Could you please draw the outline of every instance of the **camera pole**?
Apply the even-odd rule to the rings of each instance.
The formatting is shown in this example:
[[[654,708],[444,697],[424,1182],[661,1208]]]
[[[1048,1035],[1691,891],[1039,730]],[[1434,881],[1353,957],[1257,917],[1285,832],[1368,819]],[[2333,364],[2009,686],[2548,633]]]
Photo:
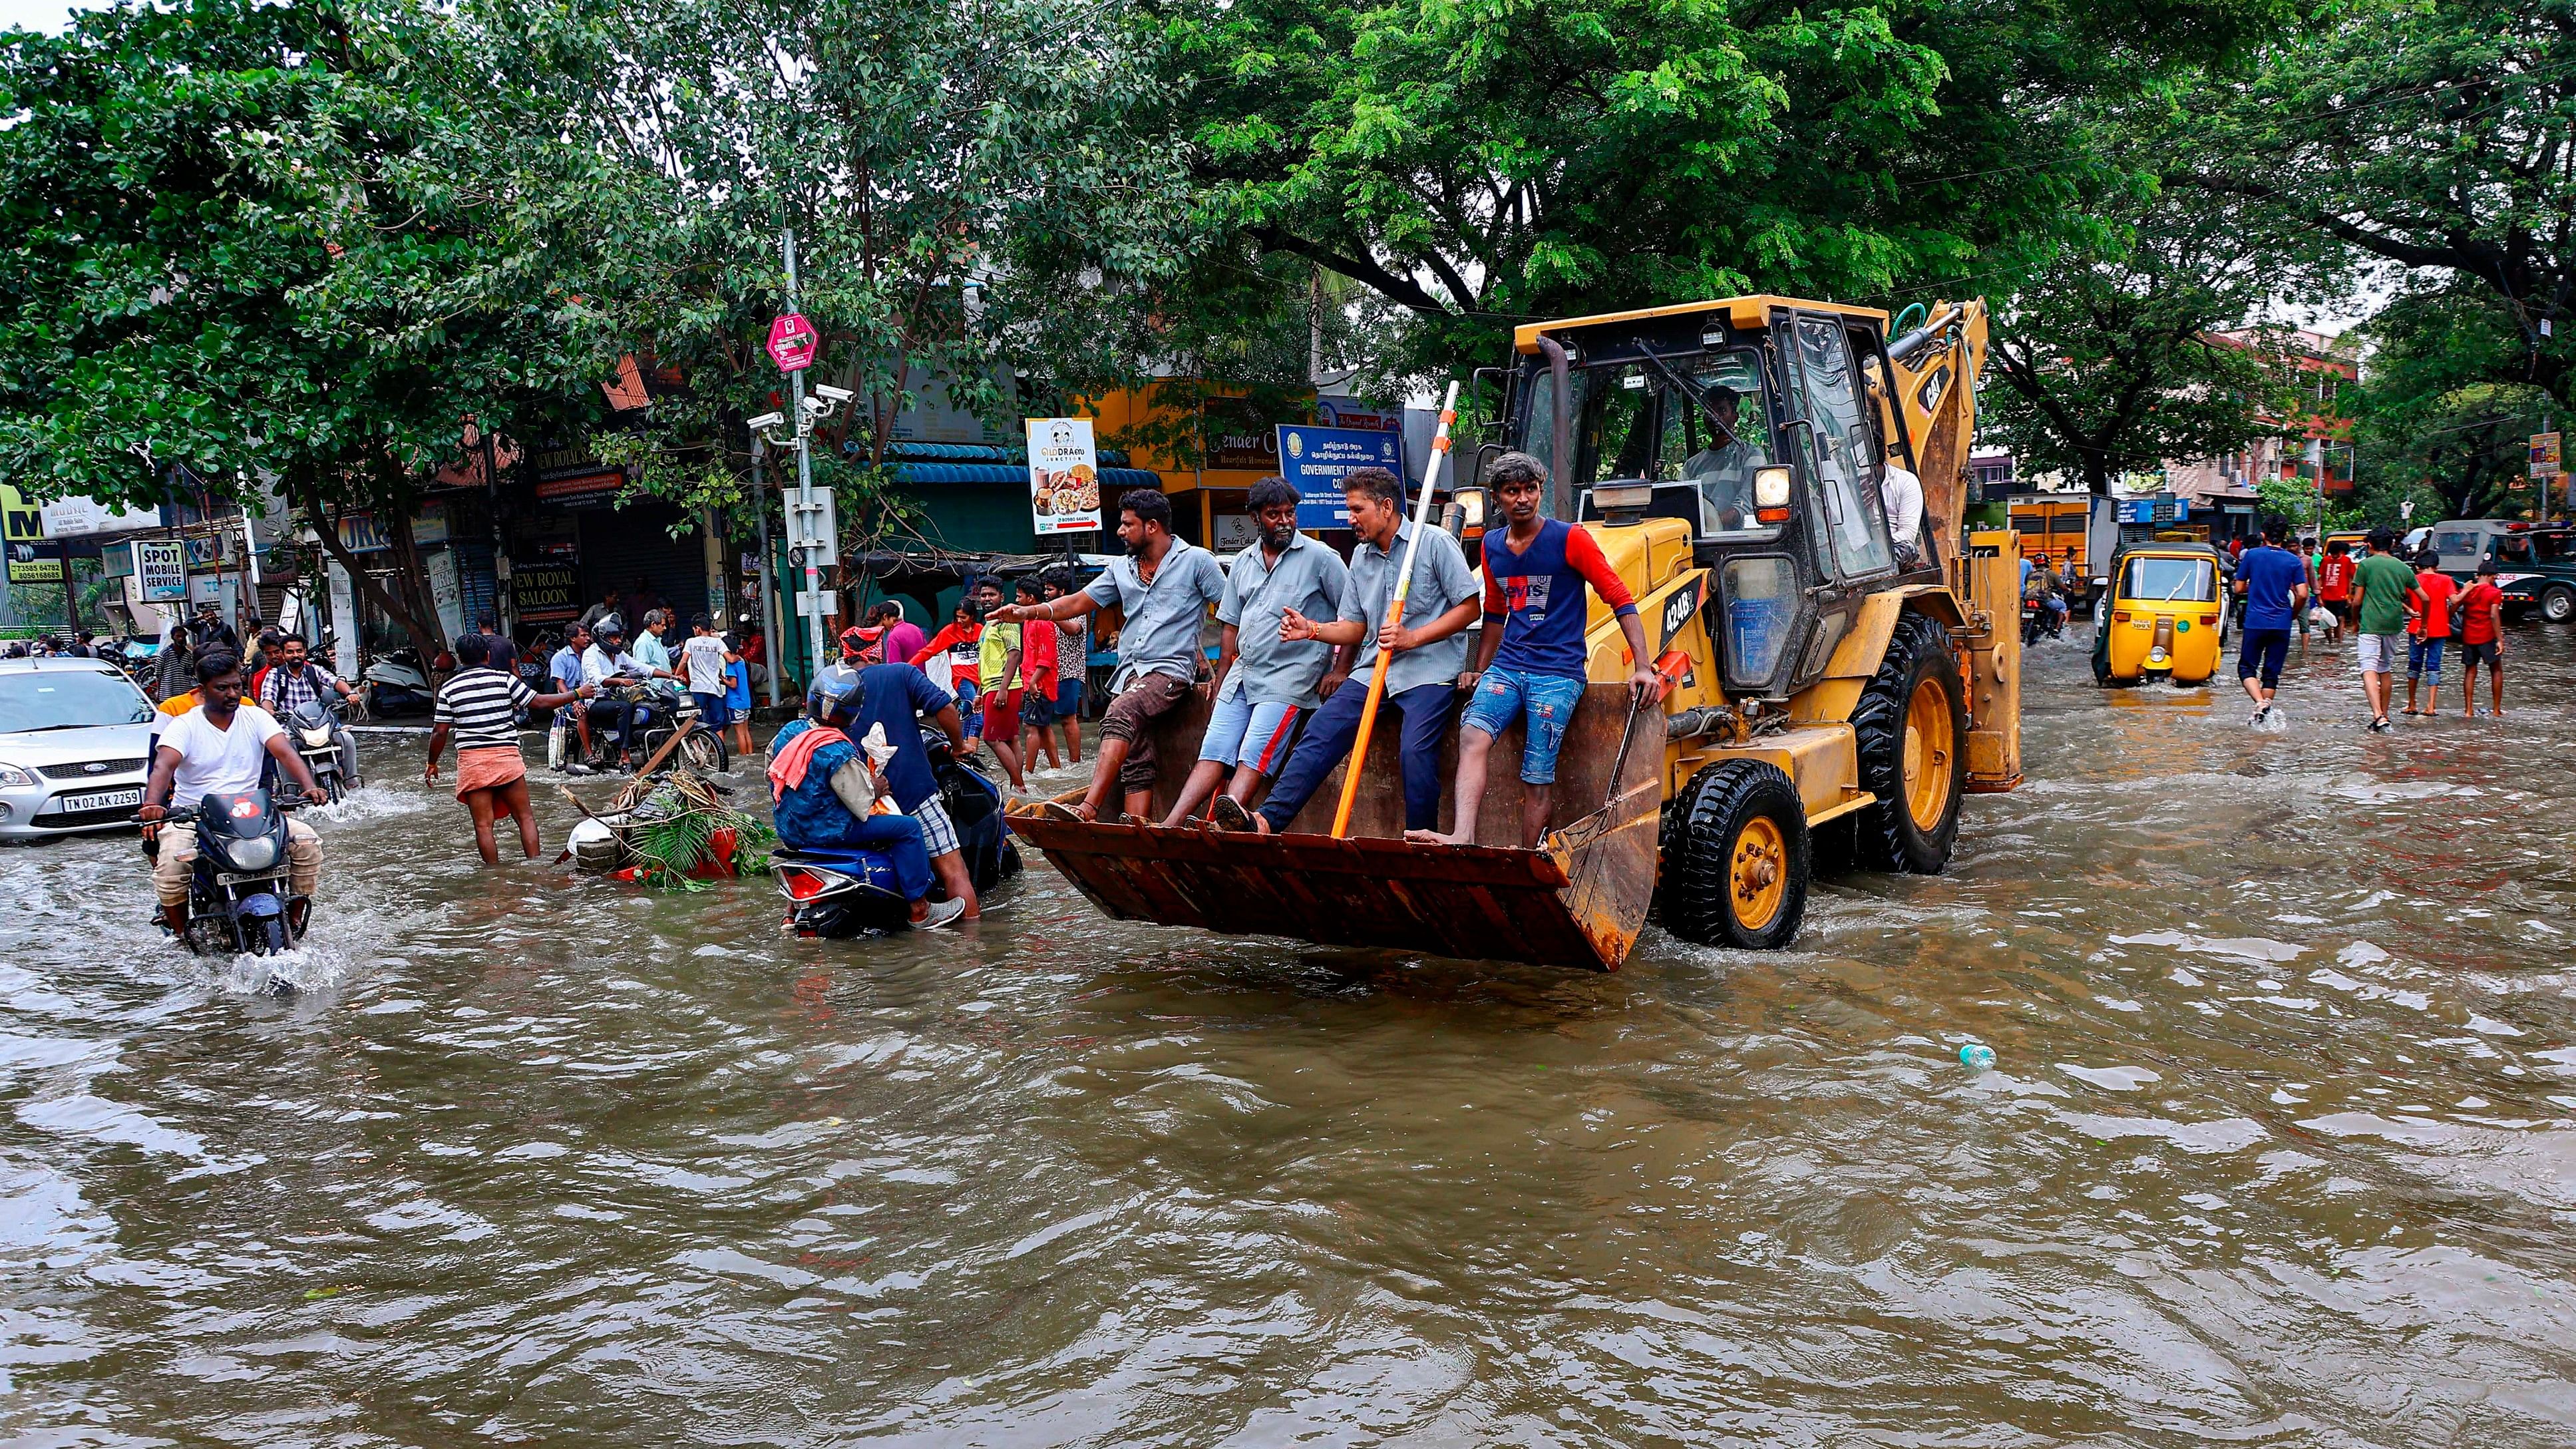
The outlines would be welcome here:
[[[810,521],[814,516],[810,442],[812,422],[805,409],[805,386],[802,368],[790,373],[792,417],[796,429],[799,517]],[[791,313],[800,312],[794,232],[791,227],[782,231],[787,310]],[[803,554],[803,577],[807,599],[819,603],[820,595],[819,568],[813,560],[815,541],[802,534],[801,524],[798,537],[791,540]],[[809,679],[819,677],[825,662],[824,616],[818,612],[808,617],[811,650]]]

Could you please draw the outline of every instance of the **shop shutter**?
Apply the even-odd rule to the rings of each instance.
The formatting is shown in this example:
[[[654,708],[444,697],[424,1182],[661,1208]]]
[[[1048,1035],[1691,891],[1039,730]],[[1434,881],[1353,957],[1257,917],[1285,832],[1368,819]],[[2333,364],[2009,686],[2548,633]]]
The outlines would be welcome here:
[[[673,538],[668,529],[683,516],[676,507],[660,500],[639,499],[620,509],[594,509],[577,513],[580,575],[585,606],[596,601],[604,589],[613,584],[623,593],[641,576],[649,580],[655,592],[672,605],[682,629],[691,616],[707,607],[702,538],[694,527]],[[627,620],[630,630],[640,628],[641,620]]]

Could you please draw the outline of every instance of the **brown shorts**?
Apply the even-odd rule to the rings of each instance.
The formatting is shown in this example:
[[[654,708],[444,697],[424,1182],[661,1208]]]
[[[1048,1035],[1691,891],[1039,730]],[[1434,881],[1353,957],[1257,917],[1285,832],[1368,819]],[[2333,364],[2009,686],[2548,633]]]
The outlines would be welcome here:
[[[1142,676],[1109,702],[1098,729],[1103,738],[1129,741],[1129,752],[1120,770],[1119,782],[1123,791],[1150,790],[1156,778],[1156,761],[1147,725],[1174,708],[1193,693],[1194,684],[1171,675],[1158,673]]]

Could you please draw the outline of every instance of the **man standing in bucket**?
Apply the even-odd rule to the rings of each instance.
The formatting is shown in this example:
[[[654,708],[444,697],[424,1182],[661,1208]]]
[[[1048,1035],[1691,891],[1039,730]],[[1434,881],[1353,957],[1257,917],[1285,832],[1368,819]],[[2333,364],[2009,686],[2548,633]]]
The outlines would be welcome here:
[[[1127,551],[1080,592],[1047,602],[1000,607],[988,614],[988,624],[1083,617],[1115,604],[1125,619],[1118,641],[1119,665],[1111,686],[1114,695],[1098,726],[1101,739],[1093,778],[1082,800],[1074,806],[1050,805],[1050,811],[1086,821],[1098,818],[1113,787],[1121,791],[1124,814],[1141,818],[1150,810],[1156,763],[1148,729],[1152,721],[1179,705],[1195,687],[1203,656],[1199,635],[1208,608],[1222,600],[1226,581],[1213,555],[1172,535],[1169,499],[1154,489],[1131,489],[1119,496],[1119,538]]]
[[[1462,631],[1477,617],[1480,590],[1457,542],[1444,529],[1422,528],[1404,621],[1389,618],[1402,560],[1418,530],[1404,515],[1402,484],[1387,469],[1356,468],[1342,480],[1353,529],[1358,536],[1338,618],[1320,624],[1291,609],[1282,615],[1283,639],[1318,639],[1339,649],[1359,646],[1348,674],[1371,671],[1380,648],[1392,653],[1381,706],[1400,716],[1405,828],[1436,829],[1440,748],[1468,658]],[[1338,688],[1315,713],[1260,812],[1251,815],[1225,795],[1212,803],[1210,819],[1224,828],[1283,832],[1355,745],[1368,690]]]
[[[1546,467],[1527,453],[1502,454],[1489,475],[1508,527],[1483,534],[1484,627],[1461,729],[1452,832],[1409,828],[1405,838],[1420,844],[1474,844],[1491,745],[1516,716],[1524,722],[1522,845],[1534,850],[1547,833],[1558,753],[1586,685],[1587,587],[1611,607],[1631,652],[1631,702],[1640,706],[1661,698],[1661,678],[1656,674],[1633,596],[1587,531],[1539,514]]]

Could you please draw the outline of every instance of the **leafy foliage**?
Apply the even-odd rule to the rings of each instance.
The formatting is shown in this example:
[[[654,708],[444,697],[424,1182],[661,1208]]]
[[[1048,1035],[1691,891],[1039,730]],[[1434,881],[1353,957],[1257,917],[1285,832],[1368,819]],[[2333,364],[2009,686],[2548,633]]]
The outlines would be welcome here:
[[[2278,427],[2266,418],[2283,416],[2296,404],[2277,341],[2247,325],[2274,296],[2279,276],[2269,242],[2235,207],[2149,193],[2115,217],[2119,227],[2096,243],[2068,249],[1997,310],[1992,358],[2004,386],[1989,389],[1992,425],[2028,471],[2064,471],[2101,494],[2120,473],[2158,468],[2165,461],[2232,453]]]
[[[2484,289],[2456,280],[2400,295],[2367,328],[2373,348],[2357,403],[2358,489],[2379,522],[2399,523],[2398,502],[2412,496],[2418,503],[2416,522],[2483,517],[2519,508],[2528,501],[2527,438],[2539,428],[2553,398],[2535,383],[2493,381],[2523,361],[2523,349],[2509,313]]]

